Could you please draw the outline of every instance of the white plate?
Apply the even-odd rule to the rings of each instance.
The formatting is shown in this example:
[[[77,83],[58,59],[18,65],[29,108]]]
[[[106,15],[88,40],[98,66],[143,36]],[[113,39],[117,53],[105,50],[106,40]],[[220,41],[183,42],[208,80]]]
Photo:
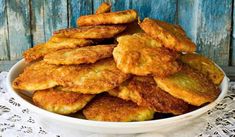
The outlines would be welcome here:
[[[41,118],[45,120],[44,122],[49,125],[51,123],[60,125],[60,127],[64,128],[68,128],[71,130],[82,130],[99,133],[125,134],[134,133],[141,133],[153,131],[161,133],[167,132],[186,125],[196,118],[203,114],[214,107],[217,103],[221,101],[227,92],[229,79],[225,76],[220,86],[221,93],[217,99],[213,102],[201,108],[185,114],[168,118],[163,119],[146,121],[140,122],[110,122],[94,121],[76,118],[61,115],[44,110],[34,105],[22,94],[13,89],[11,85],[12,81],[20,74],[27,65],[23,58],[13,66],[8,74],[7,79],[7,86],[8,90],[12,93],[14,97],[18,99],[20,102],[31,110],[38,114]]]

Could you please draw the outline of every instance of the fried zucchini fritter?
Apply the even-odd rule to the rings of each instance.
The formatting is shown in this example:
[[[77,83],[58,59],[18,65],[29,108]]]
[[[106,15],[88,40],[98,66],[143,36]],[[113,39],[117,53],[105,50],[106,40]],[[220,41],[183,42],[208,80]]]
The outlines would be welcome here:
[[[188,103],[193,105],[198,106],[205,104],[205,103],[214,101],[218,96],[220,94],[220,90],[215,86],[211,80],[207,79],[207,77],[198,71],[188,66],[184,66],[181,71],[172,75],[168,77],[162,78],[156,77],[154,78],[160,88],[177,98],[181,99]]]
[[[46,43],[47,47],[47,48],[54,49],[58,49],[56,50],[62,49],[66,49],[80,47],[91,45],[94,43],[92,40],[82,39],[77,38],[61,37],[52,36],[48,42]]]
[[[39,61],[25,68],[24,72],[17,77],[13,82],[12,85],[15,89],[19,89],[28,91],[41,90],[51,88],[57,85],[57,82],[52,79],[52,72],[53,72],[59,67],[55,65],[53,65],[47,64],[47,63],[43,61]]]
[[[63,64],[67,65],[76,64],[89,63],[93,63],[101,59],[107,58],[112,56],[112,52],[115,45],[113,44],[109,44],[111,45],[103,45],[89,46],[80,48],[72,49],[67,49],[59,50],[55,52],[47,54],[44,58],[44,61],[50,64]]]
[[[76,38],[93,39],[98,39],[111,38],[120,33],[126,29],[126,26],[122,25],[107,25],[103,26],[89,26],[76,28],[72,28],[62,29],[55,32],[54,31],[54,36],[59,37],[65,37]]]
[[[150,74],[157,76],[163,77],[168,75],[173,74],[179,71],[181,67],[179,63],[175,60],[178,58],[178,53],[174,51],[168,49],[164,47],[162,47],[162,44],[148,36],[143,33],[137,33],[139,34],[121,36],[117,39],[118,43],[117,47],[114,48],[113,55],[118,68],[124,72],[125,73],[129,73],[137,75],[144,76]]]
[[[161,41],[165,47],[178,51],[189,52],[193,52],[196,50],[196,46],[186,35],[186,34],[183,29],[179,26],[171,24],[158,20],[154,20],[149,18],[145,18],[141,24],[140,22],[140,27],[149,35],[154,38]]]
[[[108,2],[103,2],[98,8],[96,11],[96,14],[106,13],[111,11],[111,4],[107,3]]]
[[[107,13],[97,14],[81,16],[77,19],[77,25],[81,27],[82,26],[89,26],[100,25],[117,24],[123,24],[130,23],[136,20],[137,20],[137,16],[138,16],[136,11],[134,10],[126,10],[124,11],[120,11]]]
[[[212,80],[214,84],[219,85],[223,79],[224,77],[224,75],[222,71],[217,67],[213,61],[208,58],[205,57],[205,56],[197,54],[190,53],[188,54],[183,54],[180,58],[180,59],[183,63],[187,64],[191,67],[198,70],[199,71],[210,78]]]
[[[112,58],[108,58],[99,61],[93,64],[86,65],[70,66],[62,66],[54,72],[54,77],[58,83],[58,84],[62,86],[60,90],[79,92],[77,93],[92,94],[97,94],[102,92],[107,91],[116,87],[128,78],[129,78],[129,75],[122,72],[117,68],[115,63]]]
[[[30,48],[23,52],[23,56],[26,62],[31,62],[38,59],[42,58],[43,56],[49,52],[45,45],[45,43],[41,43],[34,46],[35,47]]]
[[[73,48],[85,46],[89,45],[93,43],[93,41],[84,39],[65,38],[62,38],[52,37],[48,42],[39,44],[25,51],[23,54],[24,57],[26,62],[31,62],[35,60],[39,59],[43,57],[47,54],[58,50],[63,49]]]
[[[172,113],[176,115],[182,114],[188,112],[190,109],[190,105],[182,100],[174,97],[172,96],[168,93],[160,89],[157,85],[152,77],[144,77],[134,76],[133,78],[123,83],[118,87],[107,92],[111,95],[119,97],[125,100],[130,100],[136,103],[140,106],[144,106],[150,108],[155,111],[157,112],[164,113]]]
[[[116,38],[117,38],[124,35],[131,35],[137,33],[143,33],[144,32],[140,27],[137,21],[127,24],[127,28],[121,33],[116,36]]]
[[[107,121],[120,122],[139,121],[149,120],[153,118],[154,113],[155,112],[145,107],[138,106],[138,105],[130,101],[126,101],[116,97],[114,97],[107,95],[97,95],[83,110],[83,114],[85,115],[86,119],[100,121]]]
[[[42,90],[34,92],[33,97],[33,102],[38,106],[44,109],[55,113],[67,115],[68,114],[75,113],[83,108],[94,96],[95,95],[85,94],[81,94],[72,92],[60,91],[61,90],[51,88],[51,89]]]

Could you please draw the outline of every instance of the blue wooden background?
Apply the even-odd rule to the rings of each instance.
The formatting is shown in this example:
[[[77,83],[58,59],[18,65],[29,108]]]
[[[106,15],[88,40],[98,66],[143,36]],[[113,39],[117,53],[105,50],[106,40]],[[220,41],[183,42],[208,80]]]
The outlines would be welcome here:
[[[61,28],[72,27],[76,27],[76,19],[81,15],[92,14],[103,1],[112,3],[112,10],[115,11],[127,9],[135,9],[138,11],[141,18],[148,17],[154,18],[181,25],[186,31],[188,35],[197,45],[197,51],[209,57],[229,71],[235,68],[235,56],[235,31],[232,29],[235,24],[235,14],[233,9],[235,2],[232,0],[0,0],[0,71],[9,67],[18,59],[22,58],[22,52],[27,49],[38,43],[46,41],[50,38],[52,32]]]

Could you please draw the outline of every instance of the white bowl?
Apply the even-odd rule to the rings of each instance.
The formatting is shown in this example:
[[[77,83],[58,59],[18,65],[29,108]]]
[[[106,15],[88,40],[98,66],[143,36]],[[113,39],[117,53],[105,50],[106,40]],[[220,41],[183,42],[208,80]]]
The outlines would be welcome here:
[[[62,129],[66,128],[72,130],[81,130],[93,132],[98,133],[105,133],[120,134],[141,133],[153,131],[161,133],[171,131],[186,125],[190,123],[194,119],[198,117],[214,107],[218,103],[223,99],[227,92],[229,79],[225,76],[220,86],[221,93],[217,99],[213,102],[209,104],[191,112],[181,115],[163,119],[154,120],[139,122],[110,122],[94,121],[76,118],[61,115],[44,110],[36,106],[30,101],[21,93],[12,88],[11,84],[14,79],[20,74],[27,65],[23,58],[13,66],[10,70],[7,77],[7,88],[13,95],[16,98],[24,105],[36,113],[43,119],[45,119],[46,124],[50,125],[51,122],[54,125],[61,125]]]

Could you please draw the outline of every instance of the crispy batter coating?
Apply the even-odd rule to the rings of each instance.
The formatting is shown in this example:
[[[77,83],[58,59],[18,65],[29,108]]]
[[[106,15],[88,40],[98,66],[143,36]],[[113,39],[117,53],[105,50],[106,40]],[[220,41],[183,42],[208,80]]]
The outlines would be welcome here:
[[[93,63],[101,59],[107,58],[112,56],[112,52],[115,45],[116,44],[111,44],[109,45],[103,45],[89,46],[80,48],[72,49],[67,49],[59,50],[55,52],[47,54],[44,58],[44,61],[50,64],[58,64],[56,65],[63,64],[67,65],[76,64],[89,63]]]
[[[112,58],[108,58],[99,61],[93,64],[76,66],[63,66],[59,68],[55,73],[54,71],[54,76],[59,85],[62,85],[61,90],[79,92],[79,93],[90,94],[97,94],[102,92],[107,91],[116,87],[124,81],[129,77],[129,75],[122,72],[118,69],[117,68],[115,63]]]
[[[15,89],[19,89],[28,91],[41,90],[50,88],[56,86],[57,84],[52,78],[52,72],[56,70],[59,67],[55,65],[50,65],[46,63],[43,61],[39,61],[25,68],[24,72],[17,77],[13,82],[12,85]]]
[[[212,80],[214,84],[219,85],[223,79],[224,77],[224,75],[222,71],[217,67],[213,61],[206,57],[202,55],[190,53],[188,54],[183,54],[180,58],[180,59],[183,63],[187,64],[191,67],[198,70],[202,73],[207,76]]]
[[[196,50],[196,46],[186,35],[183,29],[179,26],[171,24],[158,20],[154,20],[149,18],[145,18],[141,24],[140,22],[140,27],[149,35],[154,38],[161,41],[165,47],[178,51],[189,52],[193,52]]]
[[[111,38],[125,30],[126,26],[120,25],[107,25],[103,26],[90,26],[75,28],[68,28],[59,30],[55,32],[54,31],[54,36],[61,37],[81,38],[88,39],[98,39]]]
[[[220,94],[220,90],[215,86],[211,80],[207,79],[207,77],[198,71],[188,66],[184,66],[181,71],[170,76],[165,78],[161,78],[157,77],[154,78],[160,88],[177,98],[179,98],[193,105],[198,106],[205,104],[205,103],[214,101],[218,96]]]
[[[178,62],[176,62],[177,56],[178,58],[178,53],[174,51],[168,49],[164,47],[162,47],[162,44],[148,36],[142,33],[137,33],[139,34],[121,36],[117,39],[118,43],[117,47],[114,48],[113,55],[118,68],[124,72],[125,73],[132,73],[132,74],[144,76],[150,74],[157,76],[162,77],[172,74],[173,74],[179,71],[181,67]]]
[[[41,43],[39,44],[38,44],[32,48],[30,48],[25,51],[24,50],[23,56],[26,62],[31,62],[38,59],[42,58],[47,52],[48,54],[48,50],[49,49],[45,48],[45,43]]]
[[[93,43],[91,40],[80,39],[68,38],[61,38],[53,37],[46,43],[42,43],[35,46],[34,47],[27,50],[23,53],[23,55],[25,59],[26,62],[31,62],[35,60],[40,59],[46,55],[46,54],[62,49],[73,48],[85,46],[89,45]]]
[[[77,25],[80,26],[89,26],[98,25],[115,24],[123,24],[130,23],[136,20],[137,20],[137,16],[138,16],[136,11],[134,10],[123,10],[125,11],[121,11],[106,13],[90,15],[80,16],[77,20]]]
[[[144,106],[152,109],[157,112],[164,113],[172,113],[176,115],[185,113],[189,111],[190,109],[190,105],[182,100],[174,97],[172,96],[168,93],[160,89],[157,85],[152,77],[144,77],[134,76],[133,78],[123,83],[118,87],[109,91],[109,94],[115,96],[119,97],[125,100],[130,100],[136,103],[140,106]]]
[[[127,28],[121,33],[116,36],[116,38],[117,38],[124,35],[131,35],[137,33],[143,33],[144,32],[140,27],[137,21],[127,24]]]
[[[61,49],[65,49],[72,48],[81,47],[89,45],[92,45],[94,42],[91,40],[75,38],[64,37],[60,37],[52,36],[48,42],[46,43],[47,47],[48,48],[53,49],[57,49],[57,50]]]
[[[107,3],[108,2],[103,2],[98,8],[96,11],[96,14],[106,13],[111,11],[111,4]]]
[[[107,121],[120,122],[139,121],[149,120],[153,118],[154,112],[146,107],[142,107],[130,101],[126,101],[116,97],[114,97],[107,95],[100,95],[96,97],[83,109],[83,114],[85,115],[86,119],[100,121]]]
[[[86,94],[82,94],[71,92],[61,91],[57,89],[52,88],[50,89],[42,90],[34,92],[33,96],[32,98],[34,103],[38,106],[44,109],[55,113],[67,115],[68,114],[75,113],[83,108],[94,96],[95,95]]]

